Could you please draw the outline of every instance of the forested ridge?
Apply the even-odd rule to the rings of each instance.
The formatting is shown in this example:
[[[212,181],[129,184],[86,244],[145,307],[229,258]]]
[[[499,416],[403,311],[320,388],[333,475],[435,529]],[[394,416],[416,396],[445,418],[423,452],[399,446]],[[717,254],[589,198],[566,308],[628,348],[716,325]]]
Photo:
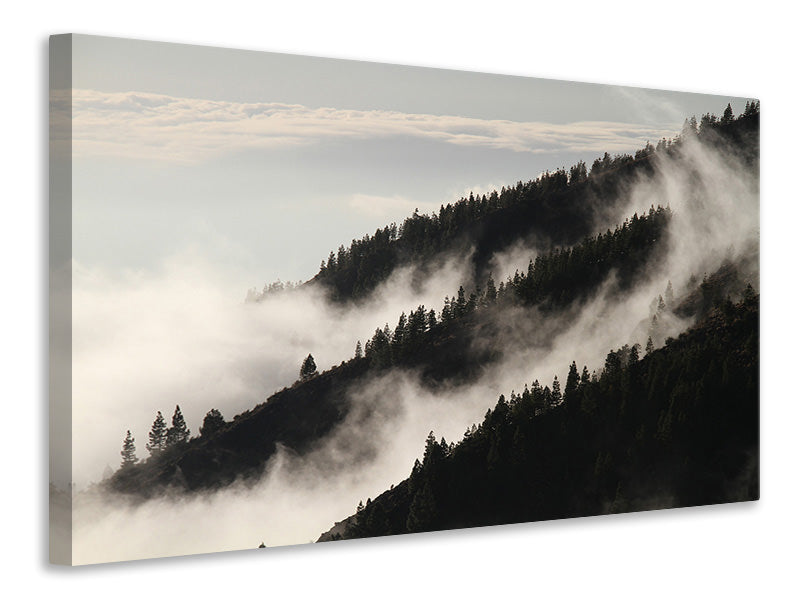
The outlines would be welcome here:
[[[355,515],[321,537],[321,541],[393,534],[758,499],[758,386],[759,376],[758,295],[748,286],[739,304],[724,300],[696,327],[641,358],[637,346],[608,353],[602,373],[594,375],[572,363],[562,392],[557,378],[549,388],[535,381],[521,393],[502,396],[480,424],[468,429],[457,445],[429,434],[421,461],[415,462],[409,478],[359,508]]]
[[[471,195],[440,207],[438,213],[421,214],[417,211],[400,224],[393,223],[340,247],[323,260],[318,273],[307,284],[274,282],[265,286],[261,294],[252,289],[247,298],[257,301],[272,293],[305,285],[323,285],[331,300],[338,302],[355,301],[368,295],[398,267],[412,265],[425,273],[438,256],[471,250],[473,282],[485,281],[492,256],[517,242],[535,239],[540,246],[569,246],[592,234],[599,215],[605,214],[636,180],[653,174],[658,156],[676,154],[686,136],[696,136],[702,141],[734,147],[746,162],[758,161],[759,103],[747,103],[744,113],[736,119],[728,107],[721,118],[709,114],[703,115],[698,123],[694,117],[685,121],[681,134],[672,139],[661,139],[655,146],[649,143],[633,154],[604,154],[588,166],[582,161],[568,168],[562,167],[531,180],[517,183],[483,195]]]
[[[199,437],[190,439],[178,406],[172,428],[166,429],[159,412],[153,430],[165,431],[162,443],[154,444],[151,430],[150,458],[142,463],[123,457],[123,467],[109,481],[115,490],[148,496],[166,487],[189,490],[227,485],[239,477],[257,477],[280,445],[300,454],[310,448],[348,415],[347,390],[367,377],[390,367],[413,367],[419,369],[423,382],[429,385],[466,385],[499,357],[498,352],[487,345],[473,346],[474,339],[490,340],[498,336],[489,313],[501,314],[511,306],[536,306],[545,313],[585,299],[613,272],[618,272],[617,289],[623,292],[658,251],[659,243],[669,222],[670,210],[659,207],[642,216],[635,215],[612,231],[586,239],[572,248],[556,249],[531,261],[525,273],[517,273],[496,287],[490,278],[485,288],[466,293],[463,287],[444,299],[441,311],[420,307],[400,316],[396,328],[378,327],[374,335],[353,358],[319,375],[304,362],[299,381],[228,423],[218,421],[222,416],[214,415]]]
[[[697,135],[714,144],[729,146],[753,165],[758,159],[758,104],[750,103],[741,118],[704,116],[699,125],[688,120],[680,137],[647,147],[632,156],[602,157],[588,170],[581,164],[481,198],[467,198],[431,216],[414,214],[400,228],[390,225],[328,259],[311,285],[326,285],[336,301],[358,300],[400,264],[423,263],[453,245],[472,243],[477,258],[474,280],[445,297],[439,307],[418,306],[400,315],[396,325],[376,323],[375,335],[356,347],[355,356],[320,374],[310,354],[302,364],[298,381],[228,422],[213,408],[193,438],[177,406],[170,428],[159,413],[150,433],[149,459],[138,461],[132,436],[123,447],[122,466],[103,486],[141,499],[166,492],[187,493],[223,487],[236,481],[255,482],[279,447],[300,456],[312,450],[350,414],[349,391],[391,367],[415,370],[424,386],[466,386],[502,357],[498,345],[473,343],[498,338],[497,324],[508,314],[556,315],[580,306],[606,284],[611,298],[632,288],[661,257],[672,211],[657,205],[602,233],[589,232],[602,198],[610,198],[639,174],[652,172],[657,155],[678,152],[685,135]],[[698,374],[714,387],[717,374],[728,391],[732,369],[741,375],[743,363],[729,362],[726,356],[742,340],[728,330],[757,319],[757,299],[745,287],[735,265],[724,265],[717,272],[689,284],[686,294],[669,305],[669,313],[706,318],[705,325],[653,352],[636,347],[610,354],[603,372],[594,379],[585,371],[575,384],[572,368],[562,396],[559,382],[543,387],[536,383],[501,403],[488,415],[516,415],[512,424],[500,419],[496,439],[472,430],[456,448],[429,438],[422,463],[407,480],[349,520],[351,537],[460,526],[458,520],[484,524],[493,499],[479,497],[449,517],[450,481],[458,482],[457,471],[422,481],[425,463],[482,471],[486,451],[506,466],[487,469],[484,482],[523,496],[495,512],[500,522],[608,512],[608,506],[644,508],[642,497],[652,499],[689,471],[663,463],[675,475],[635,496],[620,473],[635,467],[662,469],[655,441],[668,422],[677,444],[689,443],[682,416],[695,405],[673,407],[658,394],[670,394],[693,367],[678,359],[682,346],[705,357],[717,353]],[[541,487],[519,481],[515,469],[529,469],[543,478],[566,466],[558,461],[537,461],[536,457],[558,452],[577,431],[590,440],[596,456],[567,451],[566,473],[579,472],[573,486],[592,483],[594,492],[575,505],[563,506],[550,496],[529,504],[543,493]],[[493,253],[539,227],[553,231],[549,251],[538,254],[523,270],[497,282],[482,268]],[[633,463],[627,453],[638,433],[643,424],[644,463]],[[650,409],[635,408],[645,386],[650,407],[660,406],[654,426]],[[721,343],[703,346],[700,331],[729,335]],[[524,467],[514,462],[515,442],[523,448]],[[741,351],[757,362],[757,328],[754,355],[752,344]],[[600,465],[597,478],[591,480],[587,461]],[[757,394],[757,387],[736,379],[742,390]],[[425,517],[425,507],[433,497],[433,517]],[[621,446],[603,445],[613,434]],[[676,502],[701,503],[684,494]],[[278,293],[285,287],[276,285],[264,293]],[[734,306],[727,297],[746,299]],[[567,476],[559,471],[552,486]],[[514,482],[496,483],[509,476]],[[659,363],[660,370],[644,368]]]

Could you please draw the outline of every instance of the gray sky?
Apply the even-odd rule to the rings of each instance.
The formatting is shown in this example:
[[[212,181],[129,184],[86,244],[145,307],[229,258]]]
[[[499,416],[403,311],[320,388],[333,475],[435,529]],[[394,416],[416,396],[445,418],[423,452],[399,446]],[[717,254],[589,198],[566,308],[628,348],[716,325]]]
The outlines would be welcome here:
[[[416,208],[426,212],[473,191],[480,192],[536,177],[542,171],[593,159],[604,151],[627,152],[677,132],[686,116],[721,111],[729,100],[740,113],[745,100],[723,97],[224,49],[76,35],[73,39],[73,257],[82,264],[112,269],[156,269],[172,256],[191,251],[230,273],[237,285],[256,286],[275,279],[309,279],[328,252],[389,222],[401,220]]]

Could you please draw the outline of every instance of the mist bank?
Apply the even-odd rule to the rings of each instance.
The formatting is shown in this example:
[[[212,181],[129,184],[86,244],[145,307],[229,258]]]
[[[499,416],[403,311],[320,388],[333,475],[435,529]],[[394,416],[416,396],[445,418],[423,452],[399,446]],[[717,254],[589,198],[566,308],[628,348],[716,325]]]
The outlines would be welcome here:
[[[232,280],[197,252],[188,252],[167,259],[158,271],[114,273],[73,264],[73,307],[74,454],[73,480],[81,487],[98,480],[108,464],[116,469],[121,441],[128,429],[134,433],[140,458],[146,457],[145,442],[157,410],[168,418],[179,404],[193,435],[197,435],[204,416],[212,408],[218,408],[228,420],[297,381],[302,360],[311,352],[321,372],[353,356],[357,342],[368,338],[376,327],[396,320],[398,313],[420,304],[435,305],[463,280],[466,257],[453,257],[427,279],[411,286],[412,270],[400,269],[357,308],[328,303],[321,290],[309,288],[271,297],[258,304],[243,303]]]

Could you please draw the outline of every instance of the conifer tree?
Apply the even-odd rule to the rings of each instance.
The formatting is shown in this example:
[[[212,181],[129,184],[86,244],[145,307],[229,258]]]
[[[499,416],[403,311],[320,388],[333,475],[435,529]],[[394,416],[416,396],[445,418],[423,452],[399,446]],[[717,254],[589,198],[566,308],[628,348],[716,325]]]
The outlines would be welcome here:
[[[581,380],[580,378],[581,385],[584,385],[588,384],[591,380],[590,375],[588,371],[588,369],[586,365],[584,365],[581,375]]]
[[[303,362],[301,366],[300,373],[300,380],[303,382],[307,381],[318,375],[317,367],[313,357],[310,353]]]
[[[455,306],[455,316],[458,317],[462,316],[466,310],[466,300],[464,286],[460,286],[458,291],[457,298]]]
[[[134,465],[137,461],[135,443],[130,430],[127,430],[126,436],[123,442],[123,447],[120,453],[122,458],[121,465],[122,468],[127,468]]]
[[[219,410],[213,408],[205,415],[203,423],[200,429],[200,435],[204,437],[209,437],[221,429],[225,424],[224,418]]]
[[[357,343],[355,351],[355,359],[359,359],[363,357],[363,351],[362,346],[360,340]]]
[[[639,361],[639,356],[640,344],[636,343],[632,347],[630,351],[628,363],[630,365],[634,364]]]
[[[431,330],[435,328],[437,324],[437,319],[435,310],[431,309],[427,315],[427,330]]]
[[[186,425],[184,418],[178,405],[176,405],[176,408],[172,418],[172,426],[167,429],[166,438],[166,446],[170,447],[187,442],[190,436],[190,432]]]
[[[149,435],[149,441],[146,445],[146,448],[152,456],[157,454],[165,449],[166,443],[167,427],[162,413],[158,410],[157,416],[152,425]]]
[[[729,102],[724,112],[720,122],[723,124],[727,124],[733,122],[733,113],[732,108]]]
[[[556,374],[553,381],[551,395],[551,402],[553,407],[560,404],[562,397],[561,393],[560,384]]]
[[[654,350],[654,346],[653,342],[652,337],[648,337],[647,344],[646,342],[645,354],[647,355],[651,354]]]
[[[407,331],[407,318],[404,312],[402,312],[399,318],[397,327],[396,326],[392,340],[392,345],[396,350],[401,348],[404,344]]]
[[[564,392],[564,397],[567,402],[574,400],[573,396],[578,387],[579,381],[579,377],[575,361],[573,361],[569,368],[569,369]]]

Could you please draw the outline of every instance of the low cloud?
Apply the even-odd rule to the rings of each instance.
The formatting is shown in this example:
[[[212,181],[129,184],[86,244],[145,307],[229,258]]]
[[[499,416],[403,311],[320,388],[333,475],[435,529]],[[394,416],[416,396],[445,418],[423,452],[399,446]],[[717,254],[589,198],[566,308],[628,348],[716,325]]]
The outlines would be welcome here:
[[[443,297],[453,293],[466,276],[468,258],[463,256],[443,264],[434,277],[416,284],[411,269],[399,269],[358,307],[328,304],[320,290],[308,288],[269,296],[260,303],[243,303],[244,291],[228,275],[198,252],[183,252],[163,261],[158,269],[116,272],[73,263],[73,385],[74,479],[80,487],[99,479],[106,465],[117,468],[122,440],[128,428],[133,432],[140,458],[146,456],[147,434],[158,410],[169,420],[177,403],[195,436],[206,412],[217,407],[228,420],[297,380],[301,361],[311,352],[321,372],[352,357],[358,340],[363,343],[388,322],[393,329],[400,314],[423,304],[440,310]]]
[[[67,90],[53,95],[54,119],[68,115],[71,101],[74,157],[111,156],[182,163],[198,162],[226,153],[316,144],[330,139],[365,139],[385,137],[405,137],[424,138],[450,144],[533,153],[576,152],[622,152],[674,133],[675,123],[658,126],[611,122],[576,122],[565,124],[487,120],[450,115],[408,114],[393,111],[316,108],[284,103],[243,103],[184,98],[140,92],[110,93],[91,90]]]

